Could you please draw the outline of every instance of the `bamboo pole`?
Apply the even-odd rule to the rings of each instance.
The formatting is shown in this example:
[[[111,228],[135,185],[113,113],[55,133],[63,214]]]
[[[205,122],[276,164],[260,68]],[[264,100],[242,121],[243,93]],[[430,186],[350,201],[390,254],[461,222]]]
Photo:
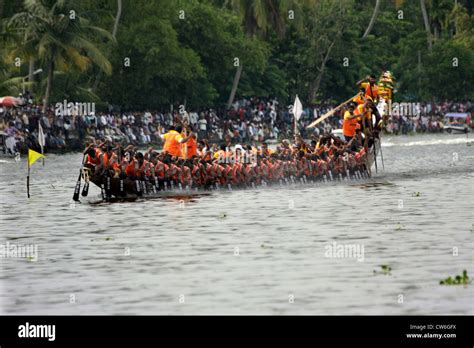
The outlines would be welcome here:
[[[306,127],[307,129],[310,128],[314,128],[315,126],[334,114],[335,112],[343,106],[348,103],[359,94],[356,94],[356,95],[350,98],[336,107],[325,114],[316,120]]]

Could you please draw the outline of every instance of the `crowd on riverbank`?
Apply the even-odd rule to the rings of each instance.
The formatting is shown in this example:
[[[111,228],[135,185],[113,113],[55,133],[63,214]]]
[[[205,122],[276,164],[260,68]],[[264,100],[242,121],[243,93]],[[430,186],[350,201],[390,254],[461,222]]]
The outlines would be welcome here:
[[[294,132],[293,116],[290,112],[290,106],[281,104],[276,98],[250,98],[236,101],[229,110],[204,109],[184,113],[178,108],[169,112],[146,111],[142,112],[92,112],[84,116],[56,116],[52,107],[43,115],[40,107],[31,103],[12,109],[0,108],[0,132],[4,132],[5,147],[12,151],[26,152],[27,148],[38,149],[38,126],[40,122],[45,135],[46,149],[55,151],[82,150],[85,142],[95,139],[102,141],[106,140],[126,144],[133,144],[137,146],[158,145],[162,143],[160,135],[165,133],[171,125],[181,122],[184,117],[188,118],[188,122],[199,138],[218,143],[240,143],[251,144],[266,141],[276,141],[292,137]],[[442,132],[445,112],[474,112],[474,104],[470,102],[460,103],[444,103],[437,104],[421,104],[420,117],[393,116],[387,125],[386,131],[395,134],[405,134],[411,132]],[[305,109],[297,127],[302,136],[308,138],[312,135],[326,134],[342,126],[342,119],[340,111],[312,130],[306,130],[306,126],[315,119],[332,109],[336,105],[329,103],[324,103]]]

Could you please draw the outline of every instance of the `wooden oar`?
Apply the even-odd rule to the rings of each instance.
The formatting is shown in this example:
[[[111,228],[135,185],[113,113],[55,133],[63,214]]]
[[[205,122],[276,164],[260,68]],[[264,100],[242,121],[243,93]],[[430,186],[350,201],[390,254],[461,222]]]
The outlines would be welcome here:
[[[83,189],[81,194],[84,198],[85,197],[88,195],[89,183],[89,176],[87,172],[83,170],[85,183],[83,187]]]
[[[87,158],[87,155],[85,155],[83,159],[83,160],[79,175],[78,180],[77,180],[73,196],[73,200],[75,201],[79,201],[79,197],[81,184],[81,180],[83,167]]]
[[[328,112],[316,120],[306,127],[308,130],[308,128],[312,128],[326,119],[331,116],[338,110],[343,106],[348,103],[359,94],[356,94],[356,95],[347,100]]]
[[[370,119],[369,124],[369,131],[373,142],[372,147],[373,145],[374,161],[375,165],[376,173],[378,173],[377,158],[376,145],[375,141],[374,128],[372,123],[372,119]]]

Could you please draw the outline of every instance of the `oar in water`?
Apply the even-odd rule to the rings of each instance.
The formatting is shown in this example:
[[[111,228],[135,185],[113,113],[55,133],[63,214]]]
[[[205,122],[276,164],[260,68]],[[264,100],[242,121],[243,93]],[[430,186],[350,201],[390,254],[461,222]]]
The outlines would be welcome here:
[[[152,184],[153,193],[156,194],[156,193],[158,189],[158,182],[155,175],[155,168],[152,164],[151,168]]]
[[[365,136],[364,138],[364,142],[363,146],[365,151],[365,156],[364,154],[366,161],[366,172],[369,179],[371,176],[371,171],[370,164],[368,158],[369,153],[368,150],[368,145],[369,137],[368,139],[367,129],[365,126],[364,121],[362,121],[363,127],[363,131]]]
[[[373,145],[372,143],[374,155],[374,161],[375,165],[376,173],[378,173],[377,156],[376,141],[375,136],[375,132],[374,127],[372,123],[372,119],[371,118],[369,125],[369,127],[372,139]]]
[[[378,135],[378,138],[377,136],[380,146],[380,154],[382,162],[383,169],[384,171],[384,160],[383,155],[381,142],[380,135]]]
[[[85,155],[83,159],[83,160],[79,175],[78,180],[77,180],[73,196],[73,200],[75,201],[79,201],[79,197],[81,184],[81,180],[83,167],[85,163],[87,156]]]
[[[88,172],[83,169],[84,179],[85,183],[81,194],[84,198],[85,197],[88,195],[89,185],[89,177]]]
[[[85,182],[81,195],[84,197],[86,197],[88,195],[89,183],[90,182],[86,181]]]

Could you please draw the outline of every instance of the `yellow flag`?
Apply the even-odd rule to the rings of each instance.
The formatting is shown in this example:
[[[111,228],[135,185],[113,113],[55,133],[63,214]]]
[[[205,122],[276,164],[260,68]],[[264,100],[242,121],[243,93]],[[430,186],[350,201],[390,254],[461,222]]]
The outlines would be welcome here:
[[[31,167],[33,163],[39,159],[40,158],[45,156],[40,153],[37,152],[30,149],[28,151],[28,166]]]

